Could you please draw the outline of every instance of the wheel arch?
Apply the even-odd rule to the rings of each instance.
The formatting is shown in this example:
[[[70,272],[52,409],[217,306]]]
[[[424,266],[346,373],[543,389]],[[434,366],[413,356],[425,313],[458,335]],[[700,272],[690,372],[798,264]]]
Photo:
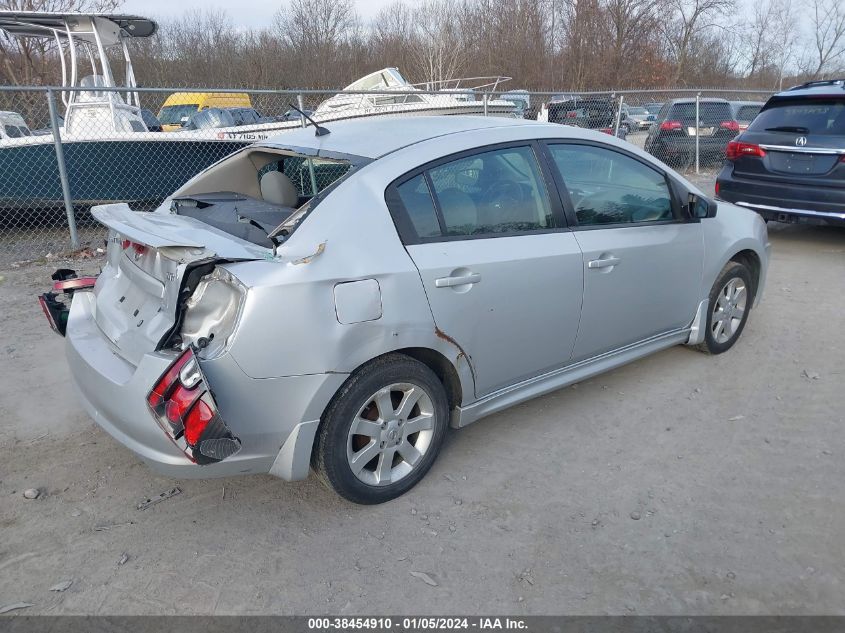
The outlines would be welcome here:
[[[759,286],[762,269],[762,263],[759,255],[753,249],[747,248],[736,252],[728,261],[742,264],[748,268],[751,273],[753,287],[752,300],[756,298]]]

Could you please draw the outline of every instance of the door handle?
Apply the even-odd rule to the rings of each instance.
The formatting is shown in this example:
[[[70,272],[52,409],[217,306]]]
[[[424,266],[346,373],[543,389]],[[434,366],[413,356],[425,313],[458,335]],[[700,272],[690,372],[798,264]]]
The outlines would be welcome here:
[[[588,262],[588,269],[597,269],[610,267],[618,265],[622,261],[616,257],[606,257],[608,258],[592,260]]]
[[[460,276],[452,276],[435,279],[435,287],[442,288],[479,283],[481,280],[481,275],[478,273],[471,273],[471,274]]]

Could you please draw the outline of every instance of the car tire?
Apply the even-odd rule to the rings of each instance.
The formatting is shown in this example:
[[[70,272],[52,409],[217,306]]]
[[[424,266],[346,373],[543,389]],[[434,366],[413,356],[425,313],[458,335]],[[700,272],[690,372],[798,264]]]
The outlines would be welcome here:
[[[404,494],[421,480],[435,461],[447,432],[449,411],[448,399],[443,385],[431,369],[424,364],[402,354],[388,354],[361,367],[352,374],[332,400],[321,419],[312,456],[312,466],[323,483],[349,501],[361,504],[376,504],[385,502]]]
[[[754,287],[750,271],[745,265],[732,261],[724,267],[714,283],[709,296],[704,342],[697,346],[699,350],[709,354],[720,354],[727,351],[736,343],[746,324],[754,298]]]

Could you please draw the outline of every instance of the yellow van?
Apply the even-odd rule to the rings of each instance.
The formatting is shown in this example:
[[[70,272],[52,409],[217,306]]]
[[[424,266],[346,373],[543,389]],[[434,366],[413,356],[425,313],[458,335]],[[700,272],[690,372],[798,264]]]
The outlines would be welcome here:
[[[162,125],[162,131],[173,131],[179,129],[188,119],[194,113],[213,107],[217,108],[252,107],[249,95],[245,93],[203,93],[177,92],[167,97],[158,114],[158,118]]]

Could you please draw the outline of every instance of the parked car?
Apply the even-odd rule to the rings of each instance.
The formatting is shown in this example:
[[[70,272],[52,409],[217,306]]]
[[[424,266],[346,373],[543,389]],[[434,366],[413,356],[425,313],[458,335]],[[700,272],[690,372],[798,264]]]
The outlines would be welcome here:
[[[717,195],[738,205],[753,209],[766,219],[784,222],[826,224],[845,226],[845,79],[807,83],[772,96],[746,130],[727,147],[727,159],[717,179],[716,187]]]
[[[699,119],[696,124],[696,99],[673,99],[666,103],[657,115],[644,144],[645,150],[657,158],[676,168],[686,168],[695,163],[696,146],[698,150],[700,163],[704,164],[717,162],[724,159],[727,145],[739,132],[739,123],[734,119],[729,102],[723,99],[711,98],[700,98],[698,106]]]
[[[298,111],[292,109],[288,110],[282,115],[276,118],[280,121],[284,121],[299,120],[303,117]],[[312,116],[314,111],[307,109],[301,110],[308,116]]]
[[[764,102],[746,101],[730,101],[733,117],[738,122],[740,131],[744,131],[761,110]]]
[[[652,103],[647,103],[644,107],[650,114],[657,115],[662,107],[664,103],[654,102]]]
[[[655,119],[654,115],[650,114],[646,108],[634,106],[626,106],[626,121],[629,125],[631,130],[639,131],[642,130],[649,130]]]
[[[613,136],[616,127],[618,106],[618,101],[607,97],[596,97],[564,96],[559,100],[551,100],[548,106],[548,122],[563,124],[600,131]],[[626,119],[625,124],[620,124],[617,135],[621,138],[625,138],[630,128],[630,124]]]
[[[264,123],[275,121],[270,117],[262,117],[254,108],[238,107],[231,108],[209,108],[192,115],[184,125],[181,129],[190,130],[231,127]]]
[[[172,94],[167,97],[158,114],[158,118],[162,124],[164,131],[174,131],[185,125],[193,114],[212,108],[235,108],[244,107],[248,108],[252,106],[250,96],[246,93],[212,93],[178,92]]]
[[[532,114],[530,95],[527,91],[521,90],[512,90],[498,95],[497,99],[507,101],[512,103],[517,107],[513,115],[517,118],[534,118],[530,115]]]
[[[56,272],[55,291],[40,298],[53,327],[65,334],[70,373],[87,411],[106,431],[156,469],[177,478],[269,473],[288,480],[306,478],[310,466],[337,493],[357,503],[382,503],[411,489],[434,463],[449,425],[460,428],[492,413],[674,345],[693,345],[716,355],[734,346],[763,290],[769,258],[765,223],[755,213],[715,200],[636,147],[595,131],[512,119],[462,116],[371,119],[331,123],[319,137],[310,126],[244,148],[198,174],[153,212],[133,212],[126,203],[93,207],[93,216],[110,229],[106,263],[97,279],[77,279],[68,269]],[[298,168],[333,168],[334,179],[312,198],[291,182],[289,160]]]

